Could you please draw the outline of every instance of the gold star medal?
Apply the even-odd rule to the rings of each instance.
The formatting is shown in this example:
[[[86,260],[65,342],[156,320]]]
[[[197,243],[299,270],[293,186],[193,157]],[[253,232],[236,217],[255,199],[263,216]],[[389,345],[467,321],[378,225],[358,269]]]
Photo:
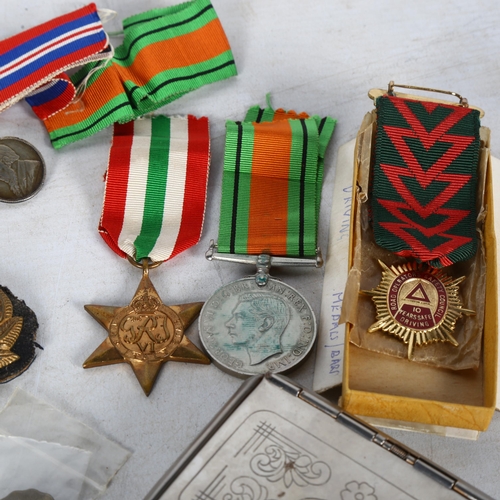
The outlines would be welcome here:
[[[126,362],[131,366],[145,393],[149,395],[162,365],[168,361],[181,361],[193,363],[210,364],[209,359],[183,334],[199,313],[204,303],[199,302],[170,306],[164,305],[149,277],[149,270],[197,243],[200,237],[204,215],[209,159],[208,118],[157,116],[115,126],[107,174],[103,211],[99,231],[112,250],[143,270],[143,277],[130,304],[124,307],[89,305],[84,307],[108,332],[108,337],[84,363],[84,369]]]
[[[456,321],[464,314],[474,314],[474,311],[463,308],[459,295],[459,285],[466,277],[461,277],[454,280],[443,271],[426,265],[414,262],[409,262],[399,266],[386,266],[383,262],[379,261],[383,269],[381,282],[376,288],[365,293],[372,296],[377,312],[376,322],[367,330],[370,334],[380,329],[399,338],[408,346],[408,359],[411,359],[413,351],[415,345],[419,346],[434,342],[449,342],[458,347],[457,341],[453,336]]]
[[[184,334],[184,330],[196,319],[204,303],[198,302],[172,306],[164,305],[149,277],[149,269],[147,260],[143,260],[143,277],[130,304],[124,307],[93,305],[86,305],[85,310],[108,331],[108,337],[83,364],[84,369],[119,363],[126,363],[130,364],[146,395],[150,393],[162,364],[168,361],[179,361],[206,364],[211,362]]]

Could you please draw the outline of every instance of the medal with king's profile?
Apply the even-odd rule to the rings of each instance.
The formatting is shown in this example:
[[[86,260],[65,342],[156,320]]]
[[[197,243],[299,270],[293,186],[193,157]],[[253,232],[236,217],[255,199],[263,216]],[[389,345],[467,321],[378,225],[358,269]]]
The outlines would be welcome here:
[[[0,139],[0,202],[13,203],[21,202],[29,199],[38,193],[44,181],[45,175],[45,163],[40,153],[33,145],[22,139],[14,137],[4,137]]]
[[[219,367],[236,375],[246,376],[270,372],[277,373],[286,371],[301,362],[310,352],[315,340],[316,323],[313,311],[307,301],[292,287],[276,279],[269,277],[264,289],[257,283],[255,277],[247,277],[222,286],[204,305],[199,318],[201,340],[207,352]]]
[[[227,121],[218,243],[213,243],[206,255],[206,259],[257,265],[257,274],[222,285],[206,303],[200,314],[200,338],[212,360],[221,368],[237,376],[283,372],[297,366],[310,352],[316,337],[316,323],[312,309],[305,298],[296,290],[270,275],[271,266],[321,266],[323,261],[317,243],[317,232],[325,152],[336,122],[330,117],[309,116],[305,113],[256,107],[249,109],[243,122]]]

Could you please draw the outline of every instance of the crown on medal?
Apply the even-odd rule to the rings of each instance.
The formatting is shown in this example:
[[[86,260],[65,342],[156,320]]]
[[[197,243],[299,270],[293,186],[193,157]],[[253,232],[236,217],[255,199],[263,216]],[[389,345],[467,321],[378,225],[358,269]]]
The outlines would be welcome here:
[[[153,313],[159,306],[161,302],[158,298],[150,294],[149,294],[147,290],[143,290],[135,297],[131,304],[132,308],[138,313],[144,314],[145,313]]]

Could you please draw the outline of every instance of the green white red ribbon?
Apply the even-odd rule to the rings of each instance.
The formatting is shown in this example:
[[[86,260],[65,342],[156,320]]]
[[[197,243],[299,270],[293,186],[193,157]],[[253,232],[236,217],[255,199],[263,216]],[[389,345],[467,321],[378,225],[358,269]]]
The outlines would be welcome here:
[[[200,237],[204,218],[206,195],[210,158],[208,117],[198,118],[190,115],[186,117],[174,117],[158,116],[138,120],[124,124],[115,124],[107,174],[103,210],[99,227],[100,234],[112,249],[122,257],[128,255],[137,260],[149,257],[154,262],[167,260],[197,243]]]

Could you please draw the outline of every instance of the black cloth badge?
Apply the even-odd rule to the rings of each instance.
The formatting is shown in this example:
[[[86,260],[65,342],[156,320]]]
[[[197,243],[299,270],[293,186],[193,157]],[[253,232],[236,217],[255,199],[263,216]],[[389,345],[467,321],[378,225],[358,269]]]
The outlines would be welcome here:
[[[39,325],[35,313],[21,300],[14,296],[8,288],[0,285],[0,383],[5,383],[17,377],[29,367],[36,357],[35,347],[40,347],[36,342],[36,333]]]

